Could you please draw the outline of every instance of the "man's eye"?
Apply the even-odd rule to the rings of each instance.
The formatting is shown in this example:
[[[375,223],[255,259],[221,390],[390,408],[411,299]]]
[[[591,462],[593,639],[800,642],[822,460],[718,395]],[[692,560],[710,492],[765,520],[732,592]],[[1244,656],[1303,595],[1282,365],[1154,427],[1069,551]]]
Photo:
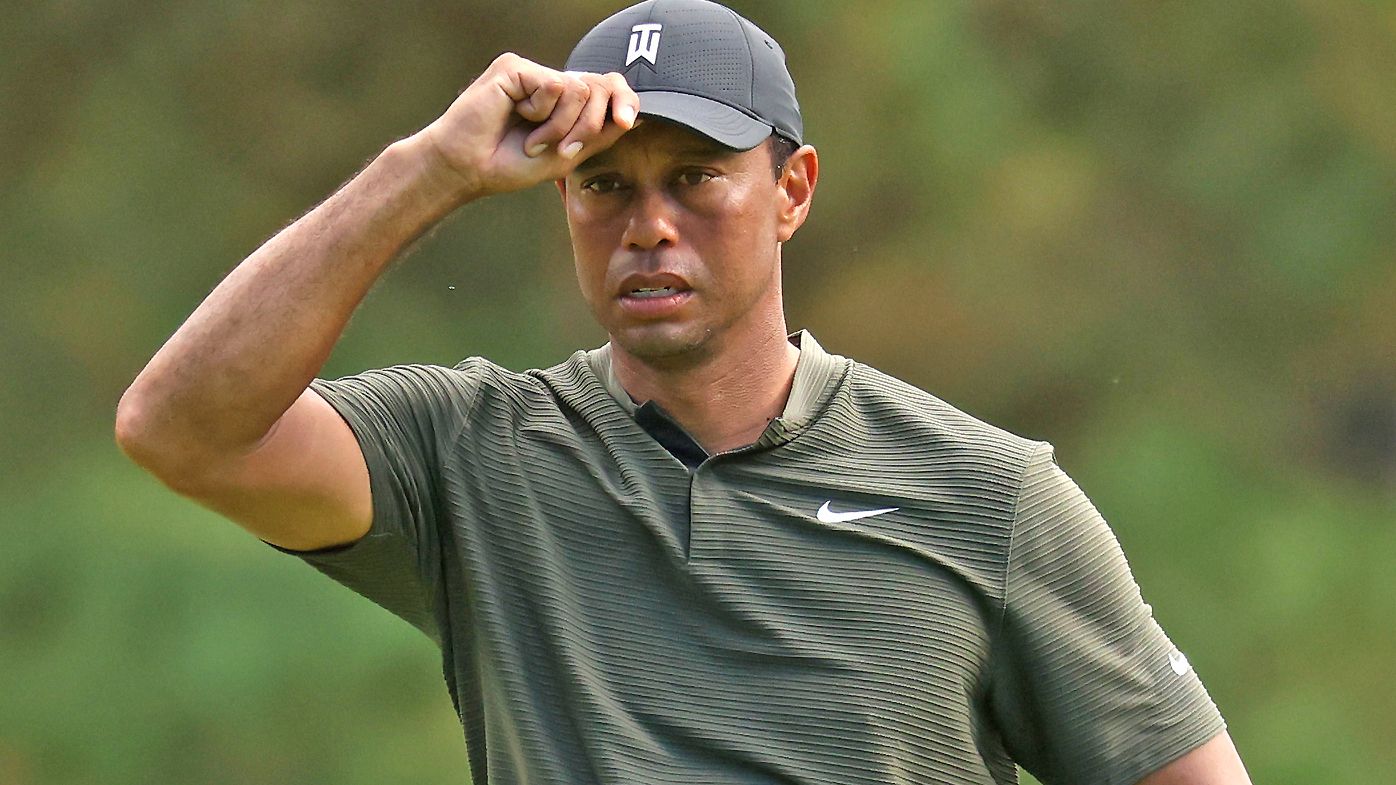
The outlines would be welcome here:
[[[586,181],[581,186],[582,189],[594,193],[602,194],[611,192],[615,190],[619,187],[619,183],[615,178],[607,176],[599,176]]]
[[[713,178],[712,174],[702,171],[694,170],[681,173],[677,178],[680,184],[688,186],[694,186],[699,185]]]

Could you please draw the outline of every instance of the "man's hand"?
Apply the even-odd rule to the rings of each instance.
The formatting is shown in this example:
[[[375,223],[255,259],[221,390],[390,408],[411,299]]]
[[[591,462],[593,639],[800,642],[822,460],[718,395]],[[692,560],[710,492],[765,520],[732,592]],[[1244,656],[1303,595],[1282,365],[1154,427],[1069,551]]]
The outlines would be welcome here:
[[[502,54],[453,103],[444,114],[420,133],[446,172],[457,179],[463,201],[524,188],[543,181],[562,178],[580,162],[611,145],[636,123],[640,100],[621,75],[563,72],[547,68],[511,53]]]

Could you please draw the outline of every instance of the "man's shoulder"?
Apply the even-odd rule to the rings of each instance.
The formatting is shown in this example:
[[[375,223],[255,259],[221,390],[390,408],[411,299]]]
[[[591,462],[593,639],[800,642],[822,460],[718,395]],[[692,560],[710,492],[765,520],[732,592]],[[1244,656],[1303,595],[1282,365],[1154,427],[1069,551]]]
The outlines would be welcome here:
[[[835,391],[812,422],[790,442],[788,455],[773,470],[783,482],[793,480],[810,487],[827,487],[855,509],[896,508],[898,514],[859,520],[858,527],[914,545],[923,552],[935,554],[996,602],[1001,602],[1011,540],[1025,472],[1040,444],[977,418],[921,388],[856,360],[846,361]]]
[[[515,371],[483,357],[469,357],[457,364],[451,371],[469,376],[477,387],[478,406],[488,410],[494,416],[507,416],[517,421],[552,417],[564,410],[587,410],[607,401],[607,393],[588,365],[585,352],[578,350],[553,366]]]
[[[553,379],[567,376],[569,368],[574,371],[583,355],[580,351],[563,362],[546,370],[514,371],[482,356],[469,356],[452,366],[430,363],[405,363],[371,369],[334,379],[316,379],[311,387],[323,396],[334,399],[356,399],[394,404],[395,408],[416,409],[450,408],[458,413],[483,407],[498,413],[502,409],[513,409],[525,414],[547,407],[546,400],[555,398]]]
[[[592,380],[585,373],[585,352],[576,351],[560,362],[547,368],[531,368],[520,371],[513,370],[483,356],[466,357],[451,367],[427,365],[403,366],[397,367],[415,369],[417,373],[446,374],[457,377],[466,383],[482,387],[482,393],[529,399],[538,395],[553,396],[558,388],[570,384],[585,388]]]
[[[874,434],[898,444],[916,445],[919,451],[942,459],[951,457],[989,462],[1019,474],[1031,456],[1043,443],[1017,434],[976,417],[918,386],[855,360],[851,363],[844,406]]]

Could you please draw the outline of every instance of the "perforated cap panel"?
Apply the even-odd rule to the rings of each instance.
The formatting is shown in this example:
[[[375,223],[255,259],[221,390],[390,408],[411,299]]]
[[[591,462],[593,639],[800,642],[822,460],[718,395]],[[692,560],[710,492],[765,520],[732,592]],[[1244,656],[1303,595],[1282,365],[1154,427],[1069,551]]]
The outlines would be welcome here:
[[[774,130],[798,142],[802,140],[802,122],[792,80],[786,67],[784,52],[769,35],[728,8],[706,0],[649,0],[624,10],[599,23],[577,45],[566,63],[566,69],[599,73],[620,72],[642,97],[642,114],[648,110],[642,93],[655,92],[693,96],[707,101],[686,102],[694,108],[691,115],[683,108],[685,101],[662,101],[666,111],[656,115],[679,122],[730,146],[746,149],[748,140],[762,138]],[[705,105],[715,101],[728,109],[724,112]],[[723,118],[716,127],[712,122],[713,116]]]

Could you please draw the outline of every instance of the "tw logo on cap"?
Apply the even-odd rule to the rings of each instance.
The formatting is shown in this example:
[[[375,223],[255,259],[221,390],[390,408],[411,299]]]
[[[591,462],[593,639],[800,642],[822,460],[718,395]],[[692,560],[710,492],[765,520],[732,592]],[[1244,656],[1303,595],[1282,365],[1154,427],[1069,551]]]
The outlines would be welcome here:
[[[658,23],[636,24],[632,29],[629,39],[625,67],[629,66],[637,60],[642,58],[648,61],[652,66],[657,65],[656,60],[662,25]]]

